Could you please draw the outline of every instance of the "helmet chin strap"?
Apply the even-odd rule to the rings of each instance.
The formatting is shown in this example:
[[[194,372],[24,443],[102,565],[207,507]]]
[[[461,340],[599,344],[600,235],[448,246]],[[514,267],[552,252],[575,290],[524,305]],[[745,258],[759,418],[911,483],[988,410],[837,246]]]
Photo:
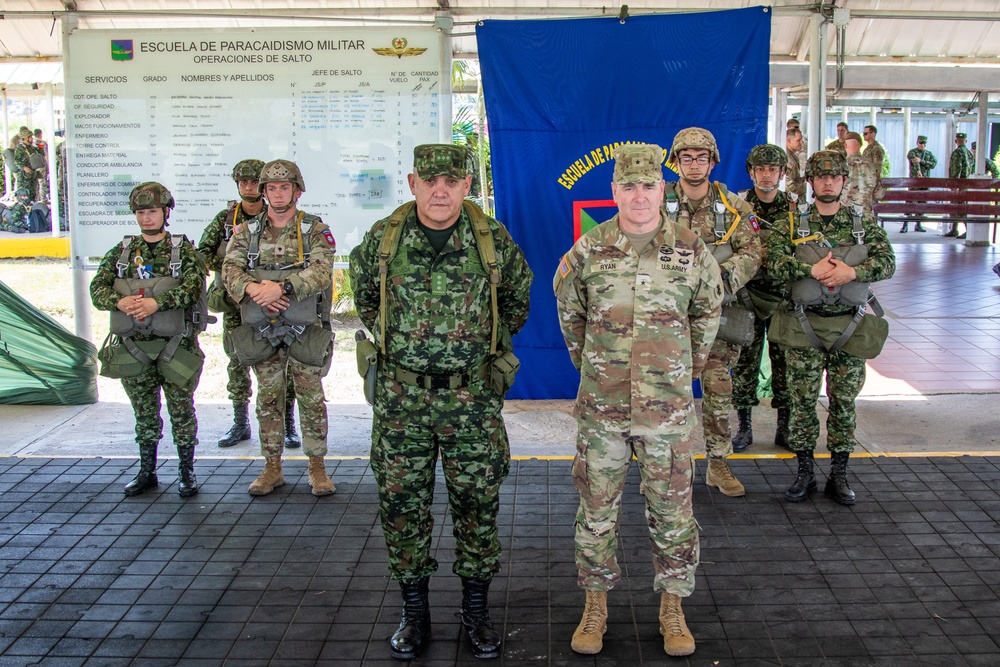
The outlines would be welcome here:
[[[249,203],[256,203],[262,200],[263,196],[259,194],[257,196],[253,197],[246,196],[242,195],[241,196],[242,201]]]
[[[276,213],[282,214],[290,210],[295,206],[295,202],[292,202],[285,206],[279,207],[274,205],[269,202],[269,209]]]
[[[754,184],[756,188],[763,192],[771,192],[777,189],[778,185],[768,186],[763,186],[759,185],[755,180]]]
[[[841,197],[838,195],[816,195],[817,200],[823,203],[832,203],[837,201]]]

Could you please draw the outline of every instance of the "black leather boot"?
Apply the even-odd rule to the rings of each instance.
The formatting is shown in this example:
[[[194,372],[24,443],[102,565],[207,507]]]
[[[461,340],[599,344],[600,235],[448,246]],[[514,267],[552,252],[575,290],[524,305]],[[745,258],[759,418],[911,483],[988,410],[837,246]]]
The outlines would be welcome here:
[[[904,222],[900,230],[899,229],[899,233],[907,233],[908,229],[908,222]]]
[[[251,436],[251,429],[249,419],[249,412],[248,403],[244,402],[242,403],[234,402],[233,406],[234,422],[232,427],[218,442],[218,446],[223,448],[233,446],[242,441],[248,440]]]
[[[736,434],[732,441],[732,447],[734,452],[744,452],[753,442],[752,424],[751,415],[752,412],[750,408],[742,409],[737,409],[738,421],[738,429]]]
[[[786,449],[790,449],[789,443],[790,431],[789,421],[790,419],[790,409],[786,408],[777,408],[777,414],[776,427],[774,443],[777,446]]]
[[[837,503],[850,506],[855,504],[856,500],[855,494],[848,484],[847,475],[847,468],[850,452],[839,452],[832,455],[831,473],[827,480],[824,490],[824,494],[834,499]]]
[[[786,499],[791,502],[800,502],[805,500],[813,493],[817,490],[817,486],[814,474],[814,460],[812,451],[804,452],[800,451],[796,453],[798,461],[798,467],[797,476],[795,480],[792,484],[785,492]]]
[[[296,449],[302,446],[301,440],[297,434],[295,426],[294,407],[294,394],[286,392],[285,417],[285,430],[284,447],[287,449]]]
[[[389,640],[390,653],[393,658],[404,660],[414,659],[423,645],[431,639],[430,615],[428,595],[429,577],[418,581],[409,583],[400,583],[403,605],[401,619],[399,627]]]
[[[191,497],[198,493],[198,486],[196,477],[194,471],[194,446],[180,446],[177,448],[179,461],[178,474],[178,492],[181,497]]]
[[[139,444],[140,462],[140,469],[135,478],[124,487],[124,495],[130,497],[139,495],[150,489],[156,488],[158,484],[156,473],[156,460],[157,444],[147,445]]]
[[[472,646],[473,654],[478,658],[496,658],[500,656],[502,645],[501,637],[494,627],[488,605],[488,593],[490,580],[473,579],[462,577],[463,593],[461,613],[461,621]]]
[[[915,225],[914,231],[917,232],[923,233],[927,231],[922,225],[921,222],[917,221]]]

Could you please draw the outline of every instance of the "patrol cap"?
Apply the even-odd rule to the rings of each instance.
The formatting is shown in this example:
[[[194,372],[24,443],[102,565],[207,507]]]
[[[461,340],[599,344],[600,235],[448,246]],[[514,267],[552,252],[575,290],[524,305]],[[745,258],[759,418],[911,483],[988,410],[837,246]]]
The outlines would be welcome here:
[[[967,138],[967,134],[965,133],[960,132],[955,135],[957,139],[965,139]]]
[[[471,174],[472,166],[469,149],[464,146],[449,144],[425,144],[414,147],[414,171],[421,179],[428,180],[438,176],[445,176],[462,179]]]
[[[662,163],[664,150],[659,146],[654,144],[625,144],[616,148],[613,153],[615,164],[613,174],[613,182],[617,184],[656,183],[663,180]]]
[[[130,209],[134,212],[141,210],[161,208],[173,209],[176,204],[169,190],[164,186],[157,182],[145,182],[136,186],[129,195],[129,203]]]
[[[830,150],[818,151],[808,158],[805,174],[807,178],[817,177],[824,175],[847,176],[849,172],[849,167],[845,156],[838,151]]]
[[[918,135],[917,139],[917,143],[924,143],[926,144],[928,140],[927,136],[923,135]]]

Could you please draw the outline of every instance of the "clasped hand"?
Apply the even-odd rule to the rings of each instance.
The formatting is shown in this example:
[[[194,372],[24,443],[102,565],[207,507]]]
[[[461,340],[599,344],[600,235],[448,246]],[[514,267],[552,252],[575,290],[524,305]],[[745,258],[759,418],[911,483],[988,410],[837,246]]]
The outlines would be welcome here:
[[[154,298],[148,297],[143,297],[136,295],[122,297],[116,304],[117,309],[130,316],[142,320],[158,311],[158,305]]]
[[[289,307],[290,303],[289,298],[285,295],[281,284],[270,280],[264,280],[259,283],[251,283],[246,288],[246,294],[257,304],[265,308],[268,313],[273,314],[283,311]]]
[[[812,266],[811,275],[825,287],[831,288],[851,282],[856,279],[856,272],[855,268],[832,256],[832,252],[828,252],[827,256]]]

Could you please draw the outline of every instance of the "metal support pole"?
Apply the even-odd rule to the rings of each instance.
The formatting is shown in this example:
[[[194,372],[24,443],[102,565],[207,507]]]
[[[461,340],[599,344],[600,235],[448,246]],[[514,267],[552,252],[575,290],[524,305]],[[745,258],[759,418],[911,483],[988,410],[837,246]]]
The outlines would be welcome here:
[[[823,16],[818,13],[812,13],[810,20],[810,42],[809,57],[810,61],[809,78],[809,116],[807,153],[811,154],[823,148],[823,140],[825,133],[826,93],[826,61],[827,57],[826,40],[826,24]]]
[[[916,144],[911,140],[912,130],[911,107],[903,107],[903,136],[904,156]],[[903,172],[898,176],[905,177],[909,177],[909,160],[904,161]]]
[[[440,111],[439,124],[439,143],[452,144],[452,53],[453,47],[451,34],[454,23],[454,19],[449,12],[435,12],[435,26],[439,32],[439,40],[440,52],[439,67],[440,71],[438,97],[438,107]]]
[[[988,114],[988,103],[989,93],[985,91],[979,91],[979,98],[976,139],[977,149],[975,155],[975,176],[990,177],[985,167],[985,160],[989,152],[988,129],[989,125]],[[967,225],[967,233],[966,246],[984,246],[989,245],[989,237],[990,225],[981,223]]]
[[[0,151],[8,148],[10,139],[9,130],[8,105],[8,98],[5,86],[0,91],[0,103],[2,103],[2,122],[3,126],[2,145],[0,145]],[[11,180],[13,172],[12,165],[5,160],[3,174],[5,189],[10,187]]]
[[[46,157],[48,166],[46,175],[48,182],[48,205],[52,221],[51,234],[53,238],[60,238],[58,188],[56,168],[55,131],[56,126],[53,99],[53,83],[45,83],[45,107],[49,128],[49,138],[47,142]]]
[[[773,136],[769,142],[783,147],[788,116],[787,107],[787,95],[781,88],[772,87],[772,94],[774,115],[773,130]]]

